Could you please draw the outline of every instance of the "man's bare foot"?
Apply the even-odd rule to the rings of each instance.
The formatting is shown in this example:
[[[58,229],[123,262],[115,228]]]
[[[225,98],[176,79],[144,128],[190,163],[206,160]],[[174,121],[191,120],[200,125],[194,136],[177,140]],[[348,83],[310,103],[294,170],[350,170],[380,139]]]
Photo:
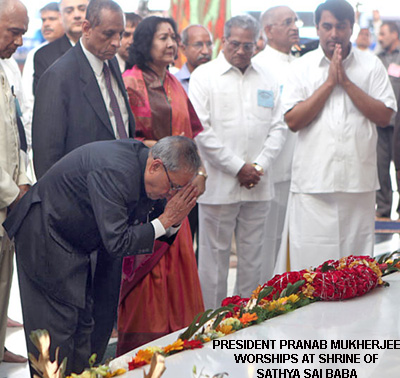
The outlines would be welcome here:
[[[14,320],[10,318],[7,318],[7,327],[23,327],[23,324],[19,323],[19,322]]]
[[[3,362],[14,363],[25,363],[29,360],[28,359],[20,355],[15,354],[9,351],[8,351],[5,347],[4,352]]]

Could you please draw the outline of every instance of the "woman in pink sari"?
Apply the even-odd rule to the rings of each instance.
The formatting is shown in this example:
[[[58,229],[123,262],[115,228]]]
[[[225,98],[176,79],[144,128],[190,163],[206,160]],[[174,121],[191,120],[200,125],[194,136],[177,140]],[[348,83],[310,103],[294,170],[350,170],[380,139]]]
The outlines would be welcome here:
[[[183,223],[172,246],[162,242],[155,240],[153,254],[124,258],[123,276],[118,317],[118,337],[117,356],[148,342],[189,325],[196,314],[204,310],[203,302],[189,224],[187,218]],[[202,130],[201,124],[183,88],[177,79],[169,73],[167,68],[174,60],[177,53],[177,34],[175,22],[171,19],[152,16],[145,19],[136,28],[134,36],[135,42],[131,49],[131,57],[134,64],[133,68],[124,73],[124,81],[128,92],[130,104],[136,121],[136,137],[150,147],[158,140],[166,136],[181,135],[192,138]],[[200,175],[194,180],[202,194],[205,188],[205,175]]]

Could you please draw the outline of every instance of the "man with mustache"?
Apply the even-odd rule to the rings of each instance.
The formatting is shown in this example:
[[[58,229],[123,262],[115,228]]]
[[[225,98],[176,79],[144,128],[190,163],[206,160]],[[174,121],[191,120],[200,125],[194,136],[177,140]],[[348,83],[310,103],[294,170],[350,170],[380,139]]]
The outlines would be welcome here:
[[[36,93],[32,132],[33,159],[36,176],[39,180],[48,170],[53,165],[65,155],[76,148],[91,142],[103,140],[124,139],[134,136],[135,123],[115,55],[120,45],[120,36],[124,31],[124,15],[119,5],[111,0],[97,0],[90,2],[87,8],[86,17],[82,24],[82,38],[64,55],[47,70],[40,79]],[[106,255],[98,255],[96,274],[111,275],[105,288],[99,288],[94,297],[95,328],[92,339],[93,349],[101,360],[112,328],[117,306],[120,282],[112,271],[121,270],[121,260],[108,261]]]
[[[212,57],[212,52],[213,44],[210,32],[202,25],[190,25],[184,29],[181,34],[181,49],[187,60],[187,61],[175,75],[181,83],[187,93],[189,90],[189,86],[190,76],[194,69],[200,65],[209,62]]]
[[[29,180],[26,175],[24,160],[21,153],[21,142],[23,135],[23,127],[19,128],[17,123],[16,102],[2,63],[0,63],[0,224],[6,219],[12,210],[29,188]],[[11,287],[13,270],[14,245],[1,225],[0,226],[0,362],[24,363],[28,359],[15,354],[5,349],[4,345],[5,341],[7,322],[7,313]],[[19,0],[0,0],[0,57],[1,61],[10,59],[12,55],[23,42],[22,37],[27,30],[29,21],[26,8]]]
[[[267,47],[251,60],[255,63],[259,64],[261,68],[271,72],[277,80],[282,88],[291,69],[291,63],[295,58],[291,53],[292,46],[299,43],[299,31],[297,25],[298,18],[295,12],[287,6],[278,6],[267,9],[261,16],[261,22],[264,36],[267,40]],[[283,147],[273,164],[272,179],[274,183],[275,194],[274,198],[270,201],[271,207],[267,217],[267,222],[265,232],[265,241],[264,245],[265,251],[262,263],[261,276],[260,282],[265,282],[271,278],[273,271],[277,254],[279,250],[286,212],[289,193],[293,153],[296,140],[296,134],[289,132]]]
[[[86,10],[89,0],[61,0],[59,5],[63,24],[65,32],[64,36],[43,47],[37,51],[34,57],[34,76],[33,91],[35,93],[38,82],[40,78],[46,70],[52,64],[72,47],[77,43],[82,34],[82,24],[85,17]]]
[[[374,244],[375,206],[375,192],[378,187],[376,148],[377,138],[376,125],[383,127],[387,125],[393,112],[397,110],[396,100],[385,69],[377,57],[353,49],[350,41],[354,23],[354,10],[346,0],[328,0],[318,6],[315,13],[315,20],[320,47],[293,62],[282,96],[285,120],[291,130],[298,133],[293,160],[288,215],[288,227],[290,247],[290,270],[296,270],[316,266],[327,260],[340,258],[349,255],[372,255]],[[279,255],[286,257],[287,249],[281,247]]]

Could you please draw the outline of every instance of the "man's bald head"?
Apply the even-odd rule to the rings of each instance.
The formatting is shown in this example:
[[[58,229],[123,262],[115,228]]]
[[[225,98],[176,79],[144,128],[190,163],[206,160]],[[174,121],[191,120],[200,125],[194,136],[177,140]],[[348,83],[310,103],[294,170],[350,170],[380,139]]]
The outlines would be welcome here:
[[[9,59],[18,47],[22,46],[22,37],[27,30],[29,21],[26,8],[20,0],[0,0],[0,59]]]
[[[267,43],[273,48],[284,53],[289,53],[292,46],[299,42],[299,32],[296,24],[297,20],[297,15],[292,9],[286,6],[277,6],[268,9],[261,15],[261,22],[264,34],[267,38]]]

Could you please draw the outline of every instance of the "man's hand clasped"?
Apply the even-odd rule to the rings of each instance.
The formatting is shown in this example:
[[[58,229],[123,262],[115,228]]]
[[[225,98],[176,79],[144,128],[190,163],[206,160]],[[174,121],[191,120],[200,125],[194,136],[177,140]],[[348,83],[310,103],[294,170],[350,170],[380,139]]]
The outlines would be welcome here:
[[[188,183],[183,189],[179,191],[172,197],[168,201],[163,214],[159,218],[165,229],[174,226],[180,225],[184,219],[195,205],[198,195],[198,190],[192,183]]]
[[[256,170],[256,168],[251,164],[247,163],[243,165],[243,166],[237,175],[238,181],[239,179],[240,186],[244,186],[248,189],[251,189],[255,187],[258,183],[263,173]]]
[[[331,61],[329,71],[328,80],[330,80],[332,85],[334,86],[338,84],[344,86],[349,80],[345,72],[343,65],[342,48],[340,44],[336,44]]]

